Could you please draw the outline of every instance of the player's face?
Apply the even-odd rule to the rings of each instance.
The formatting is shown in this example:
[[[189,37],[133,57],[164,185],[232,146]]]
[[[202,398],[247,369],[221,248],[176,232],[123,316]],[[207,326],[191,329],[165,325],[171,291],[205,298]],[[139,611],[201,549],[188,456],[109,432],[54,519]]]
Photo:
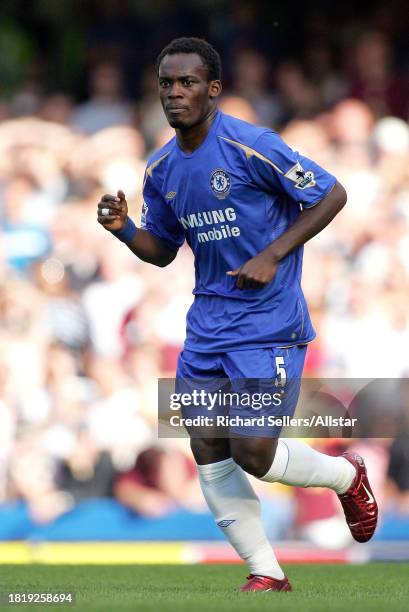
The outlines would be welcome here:
[[[160,64],[158,78],[160,99],[167,119],[172,128],[184,130],[202,122],[209,114],[215,105],[215,101],[221,90],[220,81],[208,81],[208,70],[199,54],[182,54],[166,55]]]

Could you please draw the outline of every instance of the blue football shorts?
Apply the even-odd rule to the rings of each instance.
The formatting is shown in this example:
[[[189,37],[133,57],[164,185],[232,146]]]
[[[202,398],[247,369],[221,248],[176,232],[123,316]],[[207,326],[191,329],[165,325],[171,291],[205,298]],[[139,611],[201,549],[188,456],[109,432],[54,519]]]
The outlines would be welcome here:
[[[212,429],[206,426],[199,430],[209,437],[247,436],[254,437],[279,437],[282,427],[282,417],[293,417],[296,408],[300,392],[301,381],[307,347],[305,344],[288,347],[279,347],[239,350],[216,354],[184,350],[179,354],[176,376],[176,391],[189,399],[181,406],[182,418],[208,417],[207,423],[212,423]],[[189,433],[194,436],[194,430],[190,428]]]

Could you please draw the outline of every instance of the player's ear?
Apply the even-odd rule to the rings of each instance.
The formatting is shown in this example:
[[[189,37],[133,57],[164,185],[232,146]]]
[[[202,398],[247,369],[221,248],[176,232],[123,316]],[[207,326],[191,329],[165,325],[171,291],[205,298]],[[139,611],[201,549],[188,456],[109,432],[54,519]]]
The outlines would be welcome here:
[[[214,81],[210,81],[208,93],[209,93],[209,98],[212,99],[217,98],[221,93],[222,89],[222,85],[220,80],[212,80]]]

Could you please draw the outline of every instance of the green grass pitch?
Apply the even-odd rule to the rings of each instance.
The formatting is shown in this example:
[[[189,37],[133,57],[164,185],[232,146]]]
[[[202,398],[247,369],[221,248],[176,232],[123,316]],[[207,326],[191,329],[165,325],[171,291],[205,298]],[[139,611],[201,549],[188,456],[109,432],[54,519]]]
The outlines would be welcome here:
[[[133,611],[188,612],[253,612],[273,611],[298,612],[345,612],[360,611],[389,612],[409,610],[409,563],[375,563],[364,565],[292,565],[285,568],[295,590],[290,593],[266,593],[244,594],[235,592],[235,587],[242,583],[247,573],[243,565],[177,566],[122,566],[118,565],[90,566],[0,565],[0,591],[57,592],[63,590],[76,591],[76,602],[72,605],[0,605],[0,610],[72,610],[76,612],[101,611],[113,612],[125,610]]]

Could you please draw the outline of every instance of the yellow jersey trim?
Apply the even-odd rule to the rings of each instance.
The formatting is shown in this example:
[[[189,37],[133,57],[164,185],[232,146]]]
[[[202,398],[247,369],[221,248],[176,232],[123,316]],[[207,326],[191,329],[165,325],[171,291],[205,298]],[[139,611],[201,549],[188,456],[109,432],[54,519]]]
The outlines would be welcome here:
[[[278,172],[281,174],[284,174],[284,171],[279,168],[279,167],[266,157],[257,151],[250,147],[244,144],[222,136],[218,137],[233,145],[238,147],[245,152],[247,160],[253,156],[254,156],[268,164],[274,168]]]

